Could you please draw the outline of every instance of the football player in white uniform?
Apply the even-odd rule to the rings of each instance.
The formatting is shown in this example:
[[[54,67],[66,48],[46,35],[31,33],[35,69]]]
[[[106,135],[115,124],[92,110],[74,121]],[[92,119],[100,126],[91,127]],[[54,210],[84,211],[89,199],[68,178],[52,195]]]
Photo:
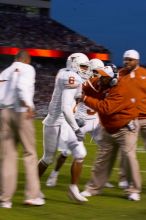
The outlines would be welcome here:
[[[71,168],[71,183],[69,187],[69,196],[74,199],[81,202],[89,201],[85,197],[81,196],[77,185],[81,173],[83,160],[86,155],[86,150],[83,143],[83,138],[84,136],[79,127],[75,119],[72,109],[73,104],[75,101],[75,96],[77,91],[79,87],[82,83],[82,79],[80,74],[84,74],[89,71],[89,60],[87,56],[80,53],[74,57],[71,57],[71,61],[69,58],[67,64],[67,68],[61,69],[58,73],[56,77],[55,86],[50,104],[49,105],[48,114],[43,122],[43,138],[44,152],[43,156],[40,160],[38,166],[39,172],[39,176],[41,177],[49,165],[53,162],[58,146],[59,140],[63,140],[63,141],[68,147],[71,152],[74,159]]]
[[[98,130],[99,120],[98,114],[90,108],[85,105],[85,104],[81,102],[77,104],[75,112],[75,117],[77,122],[80,127],[80,129],[84,135],[84,137],[86,133],[89,133],[94,141],[97,143],[98,140],[97,139]],[[52,187],[56,185],[59,173],[59,172],[61,168],[65,162],[67,158],[70,154],[70,151],[68,150],[68,146],[65,145],[61,143],[63,141],[61,140],[60,139],[59,146],[60,144],[59,149],[61,152],[61,153],[58,158],[54,169],[51,173],[47,180],[46,184],[48,187]],[[84,81],[88,80],[88,78],[94,75],[94,70],[99,68],[103,68],[104,67],[104,63],[100,60],[95,58],[90,60],[90,74],[85,74],[81,76]],[[105,186],[109,187],[113,187],[110,182],[109,184],[108,181]],[[62,147],[63,145],[63,149]]]

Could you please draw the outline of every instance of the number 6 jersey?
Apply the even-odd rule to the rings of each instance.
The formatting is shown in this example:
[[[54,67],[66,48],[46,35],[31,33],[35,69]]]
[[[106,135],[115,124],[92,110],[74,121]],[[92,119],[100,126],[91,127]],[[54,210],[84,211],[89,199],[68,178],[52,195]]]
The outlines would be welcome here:
[[[56,77],[54,89],[50,103],[49,102],[48,114],[44,120],[43,123],[47,125],[61,125],[59,124],[63,122],[61,121],[65,119],[63,112],[67,110],[67,109],[72,112],[69,116],[69,124],[72,123],[74,123],[70,125],[73,127],[73,130],[79,129],[75,121],[74,116],[72,110],[73,106],[75,102],[75,95],[80,84],[82,84],[83,81],[79,75],[70,69],[66,68],[60,70],[59,70],[59,71]]]

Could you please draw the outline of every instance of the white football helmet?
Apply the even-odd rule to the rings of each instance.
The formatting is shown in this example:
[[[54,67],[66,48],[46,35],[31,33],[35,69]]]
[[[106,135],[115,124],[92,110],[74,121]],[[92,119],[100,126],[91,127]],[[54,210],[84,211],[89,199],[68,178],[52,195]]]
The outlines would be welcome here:
[[[99,68],[103,68],[104,66],[103,60],[102,62],[100,59],[94,58],[90,60],[90,67],[91,71]]]
[[[87,59],[87,56],[85,54],[81,53],[75,53],[71,54],[67,59],[66,66],[68,68],[72,68],[72,63],[74,59],[75,58],[82,57],[86,57]]]
[[[89,60],[88,58],[85,54],[81,53],[75,53],[71,55],[70,55],[67,60],[67,68],[70,68],[81,76],[81,78],[85,80],[89,78],[91,76],[89,66]]]

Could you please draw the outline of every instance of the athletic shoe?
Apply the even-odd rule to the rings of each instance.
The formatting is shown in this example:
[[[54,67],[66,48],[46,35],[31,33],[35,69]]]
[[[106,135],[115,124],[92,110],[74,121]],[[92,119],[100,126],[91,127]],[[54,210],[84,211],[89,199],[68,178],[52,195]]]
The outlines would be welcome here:
[[[109,188],[114,188],[115,186],[109,182],[106,182],[104,186],[104,187]]]
[[[45,200],[41,198],[36,198],[34,199],[26,199],[24,202],[25,205],[29,205],[40,206],[45,204]]]
[[[91,197],[92,195],[90,192],[85,190],[86,191],[81,192],[80,194],[84,197]]]
[[[81,195],[77,186],[75,185],[70,185],[69,188],[68,192],[68,196],[73,200],[80,202],[86,202],[89,200],[87,199]]]
[[[138,193],[131,193],[128,197],[129,200],[134,201],[140,201],[140,194]]]
[[[53,171],[50,176],[48,178],[46,182],[46,186],[51,187],[52,187],[56,186],[58,178],[58,175],[53,173]]]
[[[128,181],[124,180],[126,181],[120,181],[118,185],[120,187],[118,188],[124,189],[128,188],[129,184],[128,185]]]
[[[12,208],[12,202],[0,202],[0,207],[3,208]]]
[[[87,189],[82,192],[80,194],[85,197],[89,197],[98,195],[102,194],[102,190],[95,190],[91,192],[93,193],[89,192]]]

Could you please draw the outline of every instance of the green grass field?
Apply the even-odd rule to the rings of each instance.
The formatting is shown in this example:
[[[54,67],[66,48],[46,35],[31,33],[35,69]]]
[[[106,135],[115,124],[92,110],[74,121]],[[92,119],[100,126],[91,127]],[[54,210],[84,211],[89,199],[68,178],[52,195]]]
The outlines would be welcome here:
[[[24,174],[23,161],[21,158],[22,152],[20,149],[20,156],[18,160],[19,168],[18,185],[17,190],[13,199],[13,209],[0,209],[0,220],[17,220],[15,219],[24,220],[61,220],[59,219],[68,220],[112,220],[116,219],[121,220],[138,220],[146,218],[146,155],[144,151],[138,151],[138,156],[140,164],[143,183],[143,188],[141,196],[141,201],[137,202],[132,202],[125,199],[124,195],[122,190],[117,188],[118,178],[118,162],[115,166],[110,180],[116,187],[112,189],[105,189],[102,195],[89,198],[89,202],[85,204],[78,204],[70,200],[67,195],[68,186],[70,182],[70,166],[72,158],[68,158],[66,163],[62,169],[59,176],[58,185],[54,188],[48,188],[44,185],[49,174],[53,167],[53,165],[49,167],[45,174],[41,180],[42,191],[44,192],[47,198],[45,206],[39,207],[32,207],[24,206],[23,203],[24,196],[23,194],[25,177]],[[86,136],[85,143],[87,148],[88,154],[85,160],[84,166],[80,183],[80,190],[84,190],[84,185],[90,176],[90,171],[95,155],[96,150],[96,146],[92,143],[90,143],[90,137]],[[36,134],[38,157],[40,158],[42,155],[42,125],[41,120],[35,120],[36,130]],[[142,143],[140,139],[138,144],[141,149]]]

